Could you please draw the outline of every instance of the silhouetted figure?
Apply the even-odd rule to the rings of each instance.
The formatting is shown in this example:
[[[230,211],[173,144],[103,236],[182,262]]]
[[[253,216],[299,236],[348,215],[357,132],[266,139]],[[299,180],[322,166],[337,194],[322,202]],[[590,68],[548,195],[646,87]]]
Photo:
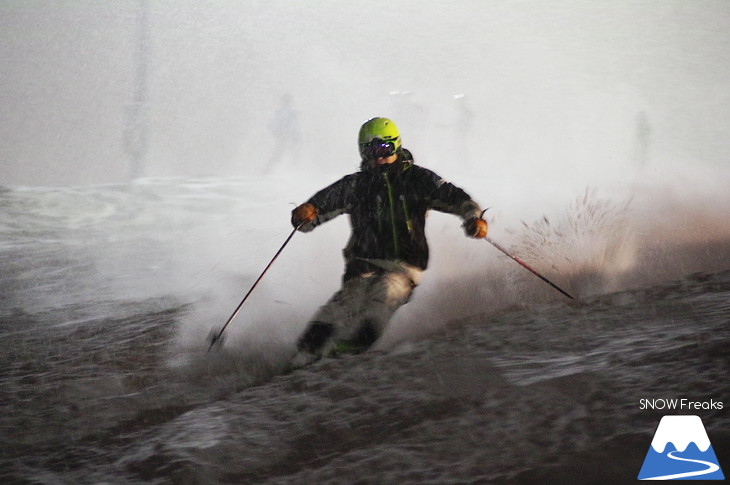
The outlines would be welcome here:
[[[649,146],[650,148],[652,130],[646,114],[644,111],[640,111],[637,115],[636,122],[636,133],[635,160],[639,166],[644,166],[647,164],[649,157]]]
[[[269,158],[266,168],[266,172],[270,172],[283,162],[289,157],[293,156],[300,142],[299,113],[293,107],[293,97],[289,94],[284,94],[281,98],[279,107],[275,112],[273,117],[269,125],[269,129],[274,139],[273,150]]]
[[[470,156],[472,139],[471,135],[473,131],[475,116],[474,112],[470,107],[465,95],[454,95],[457,112],[453,128],[455,132],[455,145],[460,148],[460,152],[455,153],[459,158],[459,162],[461,166],[470,166],[472,157]]]

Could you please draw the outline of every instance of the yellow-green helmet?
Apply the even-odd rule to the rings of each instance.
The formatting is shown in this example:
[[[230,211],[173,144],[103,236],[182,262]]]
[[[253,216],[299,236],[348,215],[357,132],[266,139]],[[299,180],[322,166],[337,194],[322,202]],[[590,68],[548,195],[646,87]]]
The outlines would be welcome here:
[[[373,148],[373,140],[376,144],[391,145],[393,153],[401,147],[401,139],[397,126],[389,119],[380,117],[376,117],[367,121],[361,126],[358,137],[358,142],[361,155],[364,159],[370,158],[373,152],[368,148]]]

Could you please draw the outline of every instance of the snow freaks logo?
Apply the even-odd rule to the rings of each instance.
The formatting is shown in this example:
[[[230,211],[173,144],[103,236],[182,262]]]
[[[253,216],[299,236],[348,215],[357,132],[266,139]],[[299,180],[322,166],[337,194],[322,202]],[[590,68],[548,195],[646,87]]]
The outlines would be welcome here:
[[[670,480],[679,479],[702,480],[724,480],[724,476],[720,467],[701,419],[698,415],[669,415],[662,418],[656,431],[638,476],[638,480]]]

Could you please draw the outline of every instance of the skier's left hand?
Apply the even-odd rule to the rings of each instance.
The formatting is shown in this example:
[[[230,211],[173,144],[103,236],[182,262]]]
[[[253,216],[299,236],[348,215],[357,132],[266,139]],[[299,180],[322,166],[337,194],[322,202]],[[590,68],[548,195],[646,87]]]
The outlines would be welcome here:
[[[485,219],[478,218],[472,218],[465,222],[463,226],[466,234],[469,237],[480,239],[487,236],[488,229],[488,225]]]

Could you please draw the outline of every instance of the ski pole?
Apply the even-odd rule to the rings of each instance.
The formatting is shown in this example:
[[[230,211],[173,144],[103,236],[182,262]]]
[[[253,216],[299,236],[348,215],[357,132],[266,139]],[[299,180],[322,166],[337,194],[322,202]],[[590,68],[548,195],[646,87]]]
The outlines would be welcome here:
[[[555,289],[570,299],[574,299],[572,296],[532,268],[529,265],[518,258],[510,254],[509,252],[489,238],[487,236],[486,241],[488,242],[497,249],[516,262],[528,270],[548,284]]]
[[[263,271],[250,288],[234,311],[217,334],[209,335],[210,343],[208,350],[208,352],[218,343],[220,343],[221,336],[227,327],[237,315],[248,298],[254,289],[290,241],[296,232],[302,225],[295,227],[275,254]]]

